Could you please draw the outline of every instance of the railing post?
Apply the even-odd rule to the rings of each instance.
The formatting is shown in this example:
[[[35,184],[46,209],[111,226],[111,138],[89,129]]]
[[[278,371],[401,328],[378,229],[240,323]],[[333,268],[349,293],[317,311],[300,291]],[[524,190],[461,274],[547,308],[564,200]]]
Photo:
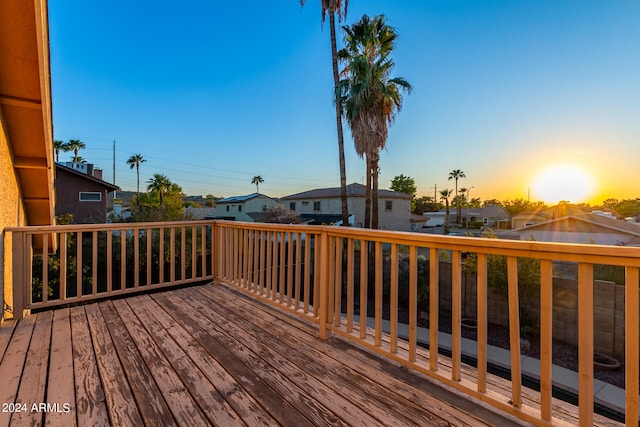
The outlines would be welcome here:
[[[218,234],[219,232],[217,222],[213,221],[211,228],[211,264],[213,280],[214,284],[220,283],[219,276],[219,264],[218,266],[219,258],[218,253],[219,249],[218,240]]]
[[[320,235],[320,239],[318,250],[320,254],[319,279],[320,290],[319,301],[319,338],[325,340],[331,336],[331,331],[327,328],[327,324],[330,323],[331,319],[329,319],[329,305],[331,302],[329,299],[330,274],[329,276],[329,256],[328,252],[329,248],[329,239],[326,231],[323,230]]]
[[[9,294],[4,296],[8,301],[12,301],[12,310],[14,319],[20,319],[29,314],[29,310],[25,309],[27,302],[27,293],[30,288],[29,278],[30,276],[30,263],[27,258],[31,256],[30,251],[30,245],[27,244],[27,233],[23,231],[11,231],[10,236],[12,256],[12,286],[9,286]],[[29,253],[26,252],[29,248]]]

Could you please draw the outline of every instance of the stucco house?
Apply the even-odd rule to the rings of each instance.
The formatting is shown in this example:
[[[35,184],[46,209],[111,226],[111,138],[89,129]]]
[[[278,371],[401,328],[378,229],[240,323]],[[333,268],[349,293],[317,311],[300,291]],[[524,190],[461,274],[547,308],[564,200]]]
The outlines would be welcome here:
[[[578,215],[571,215],[558,218],[520,228],[512,231],[519,234],[520,240],[528,240],[569,243],[614,245],[635,246],[640,246],[640,224],[618,220],[592,213]]]
[[[270,207],[278,204],[278,201],[275,199],[260,193],[253,193],[248,195],[227,197],[216,202],[216,218],[250,222],[257,222],[256,218],[261,217],[262,212],[266,211]]]
[[[301,216],[307,214],[341,215],[342,207],[339,187],[331,187],[311,190],[286,196],[281,199],[283,206]],[[379,229],[411,231],[411,195],[383,189],[379,189]],[[365,201],[366,188],[363,184],[354,183],[347,186],[348,208],[349,215],[353,215],[353,226],[362,227],[364,223]]]
[[[10,267],[12,260],[12,247],[5,247],[7,228],[26,225],[51,225],[54,221],[55,194],[54,189],[54,165],[48,30],[47,1],[3,0],[0,4],[0,227],[0,260],[5,259],[0,264],[0,297],[3,307],[0,323],[6,316],[11,316],[13,303],[12,272]],[[36,250],[42,247],[42,239],[35,239],[32,246]]]
[[[497,228],[507,228],[510,226],[512,218],[508,211],[503,206],[486,206],[488,207],[474,208],[463,208],[461,211],[461,218],[462,224],[467,224],[473,222],[482,222],[484,227]],[[454,219],[455,221],[455,215],[453,215]]]
[[[120,188],[103,180],[101,170],[93,168],[92,164],[82,164],[83,167],[70,167],[57,163],[55,167],[56,175],[56,197],[57,201],[55,210],[56,216],[72,214],[74,223],[80,224],[95,223],[107,223],[107,194]]]

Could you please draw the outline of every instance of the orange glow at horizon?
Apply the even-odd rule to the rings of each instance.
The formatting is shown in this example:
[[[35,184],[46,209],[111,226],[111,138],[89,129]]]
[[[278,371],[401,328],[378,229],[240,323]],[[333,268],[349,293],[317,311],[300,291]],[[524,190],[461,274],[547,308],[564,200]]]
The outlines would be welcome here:
[[[572,203],[590,202],[596,195],[596,183],[593,177],[580,168],[576,166],[568,164],[559,164],[550,167],[544,170],[537,176],[532,184],[531,190],[534,197],[548,203],[554,204],[562,200],[568,201]]]

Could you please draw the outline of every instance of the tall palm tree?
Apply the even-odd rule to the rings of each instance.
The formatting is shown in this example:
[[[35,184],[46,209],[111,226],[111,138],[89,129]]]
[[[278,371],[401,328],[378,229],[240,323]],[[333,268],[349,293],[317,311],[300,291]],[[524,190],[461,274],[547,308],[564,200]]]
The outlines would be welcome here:
[[[153,192],[157,192],[159,196],[159,202],[161,209],[164,204],[164,195],[170,188],[172,184],[168,177],[163,174],[156,174],[146,182],[148,183],[147,190]]]
[[[457,202],[456,203],[456,212],[457,210],[456,219],[456,223],[459,224],[461,217],[461,202],[457,199],[458,195],[458,180],[466,177],[465,173],[461,170],[457,169],[450,172],[449,175],[448,180],[455,179],[455,194]]]
[[[445,202],[445,214],[444,233],[448,235],[449,229],[449,225],[450,209],[449,198],[452,194],[452,190],[446,189],[444,189],[439,192],[440,196],[440,199]]]
[[[264,182],[263,178],[261,176],[257,175],[252,178],[251,183],[256,185],[256,193],[259,193],[259,184]]]
[[[65,143],[61,140],[54,140],[54,149],[56,157],[56,162],[59,162],[59,155],[61,151],[69,151],[67,148],[67,144]]]
[[[137,178],[137,203],[139,206],[140,186],[140,176],[139,172],[140,164],[146,162],[146,159],[143,158],[141,154],[135,154],[130,157],[127,161],[127,163],[130,167],[130,169],[136,168]]]
[[[367,187],[365,203],[365,227],[378,228],[378,193],[379,153],[386,145],[389,127],[402,107],[402,91],[411,93],[412,87],[403,77],[390,78],[390,73],[395,64],[391,56],[397,37],[395,30],[387,24],[384,14],[371,19],[365,14],[361,20],[351,26],[344,26],[345,36],[345,48],[338,52],[338,57],[344,65],[342,76],[338,89],[345,117],[350,125],[356,151],[361,158],[365,157],[367,181]]]
[[[324,24],[327,13],[329,15],[330,33],[332,66],[334,85],[334,100],[336,112],[336,120],[338,141],[339,157],[340,183],[342,226],[349,226],[348,215],[348,203],[346,185],[346,168],[344,150],[344,140],[342,122],[342,105],[337,98],[339,79],[336,35],[335,16],[337,14],[339,23],[347,16],[348,0],[321,0],[322,18]],[[304,6],[306,0],[300,0],[300,4]]]
[[[66,150],[64,151],[72,151],[74,152],[74,156],[72,160],[72,161],[76,163],[81,163],[77,160],[79,159],[78,153],[80,149],[82,149],[86,148],[86,144],[83,142],[79,140],[75,139],[70,139],[66,144]]]

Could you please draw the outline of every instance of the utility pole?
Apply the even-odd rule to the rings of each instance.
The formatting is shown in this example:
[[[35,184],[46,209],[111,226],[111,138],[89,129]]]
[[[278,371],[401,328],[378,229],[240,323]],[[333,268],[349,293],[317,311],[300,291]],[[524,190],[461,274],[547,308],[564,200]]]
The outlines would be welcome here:
[[[434,204],[437,204],[437,199],[438,201],[437,194],[437,184],[435,184],[434,187]]]
[[[113,185],[116,185],[116,142],[114,139],[113,144]],[[114,190],[113,195],[113,196],[114,201],[117,197],[117,190]]]

